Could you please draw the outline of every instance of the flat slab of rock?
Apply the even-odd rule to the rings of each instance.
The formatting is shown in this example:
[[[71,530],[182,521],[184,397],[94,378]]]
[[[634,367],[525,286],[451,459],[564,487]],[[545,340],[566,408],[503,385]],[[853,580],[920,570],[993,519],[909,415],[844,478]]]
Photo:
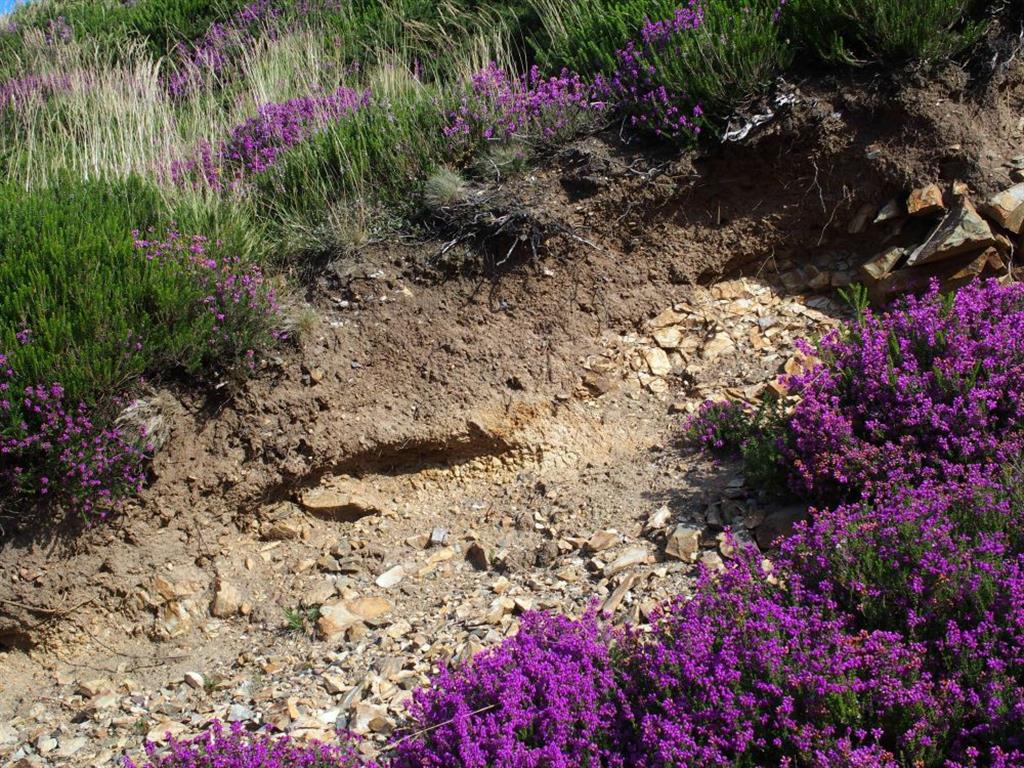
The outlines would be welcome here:
[[[387,502],[372,489],[357,481],[335,480],[318,487],[303,492],[300,499],[302,506],[307,510],[321,516],[327,516],[344,521],[353,521],[371,515],[387,513]]]
[[[619,533],[613,530],[601,530],[594,533],[587,541],[585,546],[589,551],[596,552],[601,552],[617,545],[621,541],[621,537]]]
[[[924,216],[934,214],[945,210],[942,192],[937,184],[929,184],[912,191],[907,200],[907,210],[910,216]]]
[[[635,546],[627,549],[604,568],[604,575],[609,578],[631,567],[646,564],[650,559],[650,553],[645,547]]]
[[[981,251],[995,243],[994,235],[987,221],[985,221],[966,197],[960,197],[925,242],[913,251],[907,259],[906,266],[910,267],[943,260],[977,251]]]
[[[349,601],[340,601],[321,606],[317,625],[319,632],[329,640],[337,637],[353,626],[365,621],[372,621],[386,614],[392,609],[392,605],[382,598],[370,597],[365,597]]]

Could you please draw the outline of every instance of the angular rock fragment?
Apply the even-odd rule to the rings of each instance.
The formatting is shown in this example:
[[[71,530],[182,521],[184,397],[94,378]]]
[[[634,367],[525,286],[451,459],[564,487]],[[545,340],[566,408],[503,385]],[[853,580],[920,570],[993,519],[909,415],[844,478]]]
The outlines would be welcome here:
[[[608,549],[618,544],[621,540],[621,536],[615,530],[601,530],[594,533],[586,542],[586,548],[592,552],[600,552]]]
[[[907,210],[910,216],[925,216],[934,214],[945,210],[942,191],[935,183],[911,191],[907,201]]]
[[[234,615],[239,612],[241,606],[242,598],[239,591],[235,586],[224,580],[218,579],[215,589],[214,599],[209,610],[213,616],[219,618],[227,618]]]
[[[894,247],[886,250],[871,259],[860,267],[860,271],[865,278],[876,281],[881,280],[892,271],[902,258],[907,255],[908,251],[904,248]]]
[[[671,372],[672,368],[671,363],[665,351],[656,347],[642,350],[643,357],[651,373],[656,376],[666,376]]]
[[[335,480],[329,485],[325,485],[304,492],[300,499],[303,507],[311,512],[323,515],[328,515],[335,519],[346,521],[353,521],[366,516],[386,513],[387,505],[383,498],[370,489],[355,481]]]
[[[603,573],[607,577],[611,577],[629,568],[639,565],[646,564],[649,560],[650,554],[646,548],[637,546],[628,548],[611,563],[604,567]]]
[[[664,349],[674,349],[679,347],[682,339],[682,330],[677,326],[670,326],[653,331],[652,336],[657,344]]]
[[[1019,183],[989,198],[981,207],[982,212],[998,224],[1014,234],[1021,234],[1024,230],[1024,183]]]
[[[944,260],[964,254],[982,250],[994,244],[995,240],[990,226],[978,213],[971,202],[965,197],[960,197],[925,242],[912,252],[905,263],[909,267]]]
[[[665,549],[666,556],[685,562],[693,562],[700,548],[701,529],[697,527],[683,524],[676,526],[669,535]]]

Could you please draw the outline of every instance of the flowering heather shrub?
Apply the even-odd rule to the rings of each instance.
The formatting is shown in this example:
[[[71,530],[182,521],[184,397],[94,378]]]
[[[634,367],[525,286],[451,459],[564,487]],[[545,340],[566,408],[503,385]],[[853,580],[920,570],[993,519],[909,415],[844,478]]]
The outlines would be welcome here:
[[[70,43],[74,38],[74,30],[67,21],[64,16],[59,16],[48,21],[45,30],[45,39],[48,44],[53,45],[61,43]]]
[[[691,441],[712,454],[742,459],[748,480],[758,488],[771,493],[781,493],[786,489],[783,454],[787,441],[787,421],[783,402],[776,400],[765,400],[756,409],[738,401],[707,401],[684,422],[684,434]]]
[[[665,138],[687,141],[698,135],[707,123],[706,109],[715,117],[722,117],[745,100],[762,93],[789,58],[788,48],[778,32],[782,5],[778,0],[757,0],[739,5],[721,0],[691,0],[688,4],[677,8],[672,16],[657,20],[646,19],[637,39],[629,41],[619,53],[617,69],[607,79],[600,82],[609,99],[616,101],[636,128]]]
[[[1002,463],[1020,453],[1024,444],[1024,397],[1016,383],[1024,376],[1024,286],[975,281],[954,295],[942,295],[935,285],[922,297],[910,297],[880,316],[863,307],[857,322],[826,336],[816,348],[799,342],[802,353],[820,357],[823,363],[788,380],[789,389],[800,397],[791,415],[764,419],[764,409],[756,412],[739,404],[707,403],[684,426],[690,437],[709,451],[741,455],[758,475],[786,472],[793,491],[826,502],[856,498],[869,483],[901,481],[909,485],[924,479],[958,478],[976,467]],[[769,457],[769,467],[750,460]]]
[[[466,149],[486,142],[507,140],[513,138],[528,140],[550,140],[568,136],[580,130],[589,118],[605,109],[606,103],[599,99],[593,86],[587,84],[577,75],[564,70],[558,75],[544,78],[536,65],[525,75],[518,77],[510,76],[492,61],[488,67],[473,75],[471,82],[457,109],[448,114],[448,123],[443,130],[445,136],[457,138]]]
[[[195,40],[178,42],[170,53],[174,68],[165,81],[165,89],[174,98],[184,100],[206,85],[222,86],[232,81],[238,74],[238,62],[257,44],[309,27],[313,23],[322,23],[335,13],[344,18],[352,12],[351,5],[335,0],[253,0],[240,7],[225,20],[211,23],[202,35]]]
[[[40,75],[27,74],[0,83],[0,108],[9,107],[16,110],[21,109],[29,102],[33,100],[44,100],[53,94],[69,90],[72,86],[72,77],[67,74],[60,75],[56,74]]]
[[[309,96],[261,106],[256,115],[233,129],[230,136],[215,150],[204,142],[197,148],[195,157],[171,163],[171,177],[177,185],[202,184],[215,189],[236,186],[246,175],[257,174],[267,170],[287,148],[301,143],[328,124],[354,112],[368,104],[370,99],[369,91],[358,91],[342,86],[332,94],[321,96]]]
[[[429,687],[415,692],[411,712],[418,726],[433,729],[398,744],[394,768],[559,768],[626,766],[622,737],[629,729],[628,706],[616,675],[614,642],[592,611],[578,621],[540,613],[525,614],[519,634],[458,670],[442,670]]]
[[[317,743],[301,746],[292,742],[287,736],[274,737],[267,733],[248,734],[239,723],[234,723],[226,730],[221,722],[216,721],[211,724],[210,730],[190,740],[170,739],[168,753],[157,756],[154,745],[147,745],[148,760],[139,766],[126,756],[122,768],[358,768],[374,768],[374,764],[362,762],[352,749]]]
[[[626,665],[631,678],[628,690],[640,731],[640,751],[631,765],[657,767],[669,765],[731,766],[736,765],[853,765],[896,766],[896,748],[908,749],[923,726],[931,701],[930,687],[921,675],[919,658],[898,634],[876,630],[853,631],[827,601],[805,602],[799,592],[771,584],[754,553],[750,553],[718,579],[705,574],[693,600],[681,598],[666,606],[656,622],[654,640],[640,638]]]
[[[921,757],[954,759],[969,765],[995,745],[1011,750],[1024,748],[1024,614],[1021,609],[1024,584],[1024,495],[1020,488],[1021,466],[1004,473],[995,469],[973,469],[956,482],[925,482],[914,489],[890,485],[865,501],[818,514],[805,530],[785,543],[781,565],[797,579],[808,601],[838,605],[860,626],[894,631],[919,650],[922,667],[935,683],[937,718],[927,733],[932,748]]]
[[[824,499],[853,495],[868,482],[878,479],[960,476],[968,466],[1004,461],[1020,452],[1024,415],[1024,396],[1019,385],[1024,378],[1024,285],[1002,286],[994,281],[973,283],[951,296],[941,295],[936,284],[921,298],[912,297],[882,316],[865,309],[859,322],[824,338],[817,352],[824,364],[789,381],[801,398],[788,425],[791,441],[784,453],[793,470],[795,489]]]
[[[206,81],[222,77],[238,55],[248,46],[255,42],[262,32],[268,31],[282,15],[281,3],[272,0],[255,0],[237,10],[227,21],[211,24],[201,38],[193,42],[179,42],[172,53],[176,68],[165,81],[168,93],[177,98],[186,98]]]
[[[0,494],[7,503],[26,496],[47,497],[68,506],[71,510],[88,517],[105,517],[121,496],[140,490],[145,476],[143,465],[146,452],[153,447],[145,444],[145,435],[127,435],[119,427],[105,427],[96,421],[84,403],[72,408],[65,404],[65,393],[60,384],[28,386],[18,390],[15,373],[6,355],[0,354],[0,424],[9,425],[0,432]],[[30,343],[22,331],[23,343]]]
[[[180,271],[198,288],[199,298],[196,305],[204,314],[204,333],[207,349],[191,351],[194,360],[228,361],[244,359],[252,366],[256,350],[264,347],[281,335],[272,330],[272,322],[279,312],[274,290],[268,286],[259,265],[246,263],[238,256],[217,256],[211,253],[211,243],[203,236],[185,237],[172,229],[162,239],[146,240],[134,231],[135,245],[147,259]]]

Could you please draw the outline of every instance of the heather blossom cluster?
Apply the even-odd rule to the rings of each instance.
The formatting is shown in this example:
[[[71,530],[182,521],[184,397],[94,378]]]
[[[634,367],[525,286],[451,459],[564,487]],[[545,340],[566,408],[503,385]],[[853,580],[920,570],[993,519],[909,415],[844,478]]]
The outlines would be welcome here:
[[[704,8],[699,0],[690,0],[689,4],[678,8],[670,19],[653,21],[648,18],[641,29],[639,42],[630,40],[618,54],[619,64],[612,76],[598,83],[628,116],[633,126],[653,133],[658,136],[673,139],[691,137],[700,133],[703,114],[702,106],[687,93],[665,82],[660,70],[664,59],[684,55],[676,42],[682,37],[701,27],[704,22]]]
[[[215,721],[209,730],[189,740],[170,739],[167,752],[157,755],[153,744],[147,747],[148,760],[141,767],[126,757],[123,763],[123,768],[357,768],[373,768],[373,764],[361,762],[354,751],[348,748],[317,743],[301,745],[292,742],[286,737],[274,737],[268,733],[249,734],[239,722],[226,727]]]
[[[207,329],[204,335],[208,346],[207,355],[212,360],[232,360],[244,357],[252,367],[256,350],[282,335],[271,327],[279,312],[276,294],[258,265],[245,262],[239,256],[215,254],[221,246],[200,235],[185,236],[173,229],[161,238],[145,239],[139,231],[133,233],[135,246],[146,258],[183,271],[198,290],[199,298],[197,304],[204,312],[207,319]]]
[[[304,0],[294,3],[286,3],[279,0],[254,0],[239,9],[224,21],[212,23],[198,40],[179,43],[172,53],[174,68],[165,81],[165,89],[174,98],[185,99],[209,82],[223,82],[229,80],[240,57],[259,39],[273,39],[293,28],[300,27],[307,18],[341,7],[335,0]]]
[[[369,104],[371,93],[342,86],[332,93],[321,96],[307,96],[261,106],[255,115],[233,129],[228,137],[215,148],[207,142],[200,143],[192,158],[174,161],[171,166],[171,179],[180,186],[204,185],[214,189],[235,188],[248,175],[261,173],[271,167],[284,151],[303,142],[330,123],[350,115]]]
[[[523,76],[511,76],[492,61],[487,67],[473,75],[466,93],[462,96],[459,106],[449,114],[447,124],[443,130],[445,136],[456,138],[468,147],[486,142],[503,141],[515,138],[527,140],[550,140],[576,132],[591,114],[602,112],[608,106],[598,95],[595,87],[587,83],[578,75],[565,70],[557,75],[544,77],[535,65]]]
[[[842,333],[833,332],[822,341],[817,352],[826,363],[789,380],[788,385],[800,398],[789,424],[785,461],[792,468],[794,489],[824,499],[849,496],[870,482],[900,477],[908,479],[958,477],[971,467],[1002,463],[1021,452],[1024,435],[1024,395],[1018,385],[1024,378],[1024,286],[976,282],[951,295],[943,295],[936,284],[922,297],[908,297],[901,309],[878,316],[869,309]]]
[[[73,81],[71,75],[52,73],[42,75],[28,74],[10,79],[0,84],[0,108],[7,107],[17,110],[23,109],[26,105],[34,101],[47,99],[52,95],[69,90],[73,87]]]
[[[104,518],[124,495],[140,490],[145,477],[144,464],[146,454],[152,450],[144,433],[132,434],[117,426],[103,426],[85,404],[69,405],[63,388],[59,383],[18,386],[16,373],[7,355],[0,354],[0,424],[8,425],[0,435],[0,493],[8,502],[35,496],[53,500],[86,517]],[[16,334],[21,345],[31,344],[29,328]]]
[[[255,0],[241,8],[225,21],[212,23],[202,37],[191,43],[180,42],[172,53],[176,69],[166,78],[165,86],[169,94],[177,98],[186,98],[208,79],[222,77],[240,52],[253,43],[262,31],[271,32],[273,25],[282,15],[280,3],[270,0]]]
[[[574,768],[585,765],[623,768],[629,764],[621,748],[630,722],[628,697],[616,668],[613,634],[599,622],[594,610],[576,622],[560,616],[535,613],[525,615],[519,633],[497,650],[479,655],[471,665],[458,670],[443,670],[428,687],[415,692],[411,712],[416,721],[437,726],[421,737],[400,742],[394,768]]]

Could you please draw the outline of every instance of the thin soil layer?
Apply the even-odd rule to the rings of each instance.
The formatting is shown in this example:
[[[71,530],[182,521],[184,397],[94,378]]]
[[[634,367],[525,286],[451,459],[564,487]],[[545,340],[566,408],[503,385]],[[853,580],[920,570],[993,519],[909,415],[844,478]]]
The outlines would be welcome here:
[[[159,398],[172,435],[152,466],[152,481],[141,499],[116,519],[70,537],[39,529],[14,532],[0,550],[0,756],[34,764],[107,765],[125,749],[136,755],[144,739],[198,730],[210,717],[274,725],[301,738],[328,737],[336,726],[367,734],[364,749],[372,753],[402,724],[403,703],[437,665],[464,659],[516,631],[521,612],[541,608],[576,614],[595,603],[620,620],[644,624],[658,601],[689,589],[698,563],[717,569],[731,552],[721,533],[727,525],[765,546],[804,512],[765,497],[732,468],[711,465],[679,445],[681,419],[707,397],[756,397],[767,381],[799,362],[792,340],[820,335],[845,314],[834,293],[897,233],[884,224],[851,235],[850,224],[864,205],[879,206],[923,183],[963,181],[983,195],[1009,185],[1009,164],[1021,147],[1024,92],[1019,69],[972,93],[958,70],[921,86],[808,85],[794,108],[740,144],[723,146],[700,156],[666,157],[598,135],[573,144],[526,177],[489,184],[501,206],[532,228],[539,251],[494,232],[460,229],[437,242],[373,246],[324,274],[310,292],[319,319],[298,350],[286,350],[230,400],[212,405],[166,391]]]

